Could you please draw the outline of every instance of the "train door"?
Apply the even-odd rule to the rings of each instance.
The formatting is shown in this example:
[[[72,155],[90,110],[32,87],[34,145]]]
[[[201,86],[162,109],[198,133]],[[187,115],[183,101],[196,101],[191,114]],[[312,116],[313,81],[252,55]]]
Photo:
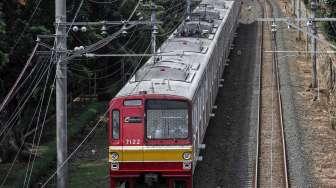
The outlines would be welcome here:
[[[123,143],[122,142],[123,148],[123,160],[126,162],[130,162],[135,165],[141,170],[143,166],[143,156],[144,134],[144,110],[143,101],[140,99],[128,99],[124,101],[122,109],[122,132],[121,132]]]

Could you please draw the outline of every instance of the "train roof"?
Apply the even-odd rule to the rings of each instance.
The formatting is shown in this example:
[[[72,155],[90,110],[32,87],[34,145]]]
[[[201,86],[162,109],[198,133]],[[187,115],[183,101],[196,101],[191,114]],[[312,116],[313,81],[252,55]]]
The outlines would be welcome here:
[[[192,100],[195,90],[196,90],[204,72],[215,44],[218,39],[220,31],[227,19],[229,13],[233,6],[234,1],[213,0],[204,0],[193,12],[188,21],[183,22],[163,44],[157,51],[157,56],[150,58],[136,73],[120,91],[116,96],[117,97],[144,94],[142,93],[153,94],[174,95],[184,97]]]

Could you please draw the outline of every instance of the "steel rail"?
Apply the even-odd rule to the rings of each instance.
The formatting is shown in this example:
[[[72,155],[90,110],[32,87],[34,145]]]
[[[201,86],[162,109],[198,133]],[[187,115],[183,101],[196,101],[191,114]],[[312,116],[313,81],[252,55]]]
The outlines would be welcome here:
[[[254,188],[257,188],[258,186],[258,178],[259,172],[258,174],[259,165],[258,160],[259,162],[259,144],[260,138],[259,140],[260,131],[260,127],[261,119],[260,115],[261,97],[261,93],[262,75],[263,53],[263,38],[264,22],[259,22],[260,26],[259,25],[258,29],[260,33],[259,46],[260,51],[259,52],[259,70],[258,89],[259,93],[258,100],[258,110],[257,115],[258,113],[258,118],[257,122],[258,122],[257,128],[256,141],[256,151],[255,166],[255,170],[253,178],[253,184]],[[262,8],[262,15],[264,18],[264,12]]]
[[[254,188],[259,187],[259,170],[260,144],[261,146],[260,140],[261,132],[260,128],[261,122],[262,116],[261,118],[262,96],[262,86],[261,88],[262,83],[263,67],[262,69],[264,50],[263,52],[264,38],[264,30],[265,26],[262,21],[260,28],[261,28],[260,51],[260,56],[259,87],[258,116],[257,135],[256,147],[255,170],[253,178],[253,184]],[[285,181],[285,187],[288,188],[289,186],[288,176],[287,163],[286,142],[285,137],[283,117],[283,111],[281,91],[281,86],[279,69],[278,64],[278,58],[277,53],[273,53],[272,59],[273,61],[272,66],[274,67],[276,87],[278,104],[279,108],[279,114],[281,134],[282,151],[283,155],[282,157],[283,161],[283,173]],[[277,45],[276,34],[275,31],[272,35],[272,51],[277,52]],[[272,4],[267,0],[263,0],[266,1],[270,8],[270,10],[273,14],[273,9]],[[262,16],[264,17],[266,6],[262,10]],[[262,8],[263,7],[262,2],[258,1]]]
[[[279,107],[280,122],[281,130],[282,147],[283,153],[283,159],[284,171],[285,183],[285,187],[288,188],[289,186],[288,177],[287,160],[286,145],[284,128],[283,115],[282,97],[281,94],[281,86],[279,70],[278,61],[278,55],[277,53],[273,53],[273,61],[275,69],[276,77],[277,91]],[[276,33],[273,33],[273,50],[276,51],[277,51],[277,46]]]

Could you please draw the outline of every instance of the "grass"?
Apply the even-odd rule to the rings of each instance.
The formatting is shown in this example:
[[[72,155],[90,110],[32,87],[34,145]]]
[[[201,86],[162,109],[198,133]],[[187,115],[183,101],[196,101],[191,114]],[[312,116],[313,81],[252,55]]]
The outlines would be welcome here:
[[[78,161],[74,163],[70,173],[70,183],[69,187],[74,188],[83,188],[84,185],[86,188],[101,187],[99,188],[107,187],[108,185],[108,167],[107,158],[104,160],[93,161],[89,160],[84,160]]]
[[[96,130],[95,134],[89,142],[84,147],[78,154],[78,155],[82,157],[76,159],[71,165],[70,170],[70,186],[68,187],[75,188],[83,188],[84,185],[87,188],[93,188],[97,187],[101,188],[108,187],[108,167],[107,150],[106,131],[105,126],[101,126]],[[96,153],[91,153],[93,149]]]

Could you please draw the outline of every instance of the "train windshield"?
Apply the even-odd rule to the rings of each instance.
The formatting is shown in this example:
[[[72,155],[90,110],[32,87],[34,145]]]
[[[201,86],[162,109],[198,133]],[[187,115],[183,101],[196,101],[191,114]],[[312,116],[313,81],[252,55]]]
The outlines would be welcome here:
[[[164,100],[147,100],[146,105],[146,124],[147,138],[152,139],[184,139],[188,137],[188,104],[186,101]]]

